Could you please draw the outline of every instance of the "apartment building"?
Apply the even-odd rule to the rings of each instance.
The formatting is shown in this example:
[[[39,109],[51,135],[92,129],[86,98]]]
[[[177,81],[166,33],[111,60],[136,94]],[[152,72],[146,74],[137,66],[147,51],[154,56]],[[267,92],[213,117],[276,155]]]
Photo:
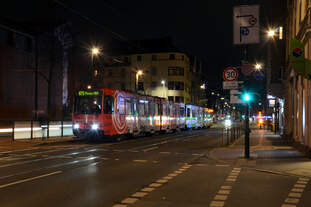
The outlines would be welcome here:
[[[131,91],[153,96],[164,97],[172,101],[184,103],[191,103],[199,105],[199,101],[201,80],[201,63],[194,57],[190,57],[185,53],[174,50],[167,52],[161,52],[159,51],[153,52],[151,48],[149,51],[144,53],[137,53],[112,57],[113,61],[109,64],[106,63],[100,74],[94,74],[96,77],[97,86]]]
[[[311,128],[309,127],[311,124],[311,83],[310,78],[302,74],[295,68],[289,64],[286,73],[287,80],[286,85],[285,107],[286,117],[285,133],[293,138],[295,142],[303,146],[307,152],[311,155]],[[311,0],[288,0],[287,3],[288,8],[287,33],[287,58],[295,51],[290,51],[290,39],[294,38],[301,42],[304,46],[304,58],[310,60],[311,60]],[[288,58],[286,62],[290,62]]]

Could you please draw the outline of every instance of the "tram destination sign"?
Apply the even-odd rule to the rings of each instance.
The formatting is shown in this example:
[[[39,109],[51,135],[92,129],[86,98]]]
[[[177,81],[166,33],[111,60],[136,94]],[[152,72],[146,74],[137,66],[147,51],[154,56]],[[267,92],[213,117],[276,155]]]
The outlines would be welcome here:
[[[78,91],[78,96],[95,96],[99,95],[99,91]]]

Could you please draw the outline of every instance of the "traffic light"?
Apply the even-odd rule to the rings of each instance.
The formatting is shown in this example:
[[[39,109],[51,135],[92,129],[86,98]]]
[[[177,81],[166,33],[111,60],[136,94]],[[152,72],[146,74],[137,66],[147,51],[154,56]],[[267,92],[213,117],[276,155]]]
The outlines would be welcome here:
[[[253,99],[252,98],[251,94],[246,92],[246,94],[245,92],[242,96],[243,101],[245,102],[249,102]]]

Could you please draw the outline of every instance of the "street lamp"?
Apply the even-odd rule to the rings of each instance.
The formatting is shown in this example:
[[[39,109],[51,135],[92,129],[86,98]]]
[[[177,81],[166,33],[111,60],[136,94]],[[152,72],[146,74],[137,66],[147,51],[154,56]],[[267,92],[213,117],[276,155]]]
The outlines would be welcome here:
[[[255,69],[257,70],[261,70],[262,68],[262,64],[258,63],[255,64]]]
[[[276,31],[273,29],[271,29],[267,31],[267,34],[269,38],[274,38],[275,34],[276,36]]]
[[[204,90],[206,88],[205,84],[203,84],[199,87]]]
[[[97,47],[93,47],[91,50],[92,55],[98,55],[99,53],[99,49]]]
[[[165,91],[165,80],[162,80],[161,83],[163,87],[162,90],[162,96],[165,97],[164,93]]]
[[[138,88],[138,82],[139,76],[143,75],[143,71],[142,70],[138,70],[136,73],[136,77],[135,88],[135,92],[137,92]]]

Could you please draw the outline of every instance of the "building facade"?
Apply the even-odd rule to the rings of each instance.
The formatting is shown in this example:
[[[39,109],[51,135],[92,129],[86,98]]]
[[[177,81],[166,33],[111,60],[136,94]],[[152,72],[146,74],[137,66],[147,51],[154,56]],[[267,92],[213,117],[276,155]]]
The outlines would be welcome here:
[[[200,97],[203,92],[199,90],[202,83],[200,78],[201,70],[201,65],[198,60],[192,57],[190,58],[187,54],[180,52],[157,52],[155,53],[142,53],[118,56],[114,57],[111,64],[106,63],[102,70],[93,74],[96,78],[97,87],[103,87],[136,92],[143,94],[167,98],[168,100],[178,102],[189,104],[189,102],[200,106]]]
[[[295,70],[288,65],[286,73],[287,82],[286,86],[285,109],[285,124],[285,133],[293,138],[295,142],[303,146],[310,157],[311,141],[311,128],[309,127],[311,124],[311,83],[310,79],[298,74]],[[304,50],[305,58],[311,60],[311,0],[288,0],[287,3],[288,7],[287,34],[287,53],[286,57],[289,57],[291,51],[289,49],[289,42],[290,38],[295,38],[304,44]],[[288,58],[286,62],[289,62]]]

